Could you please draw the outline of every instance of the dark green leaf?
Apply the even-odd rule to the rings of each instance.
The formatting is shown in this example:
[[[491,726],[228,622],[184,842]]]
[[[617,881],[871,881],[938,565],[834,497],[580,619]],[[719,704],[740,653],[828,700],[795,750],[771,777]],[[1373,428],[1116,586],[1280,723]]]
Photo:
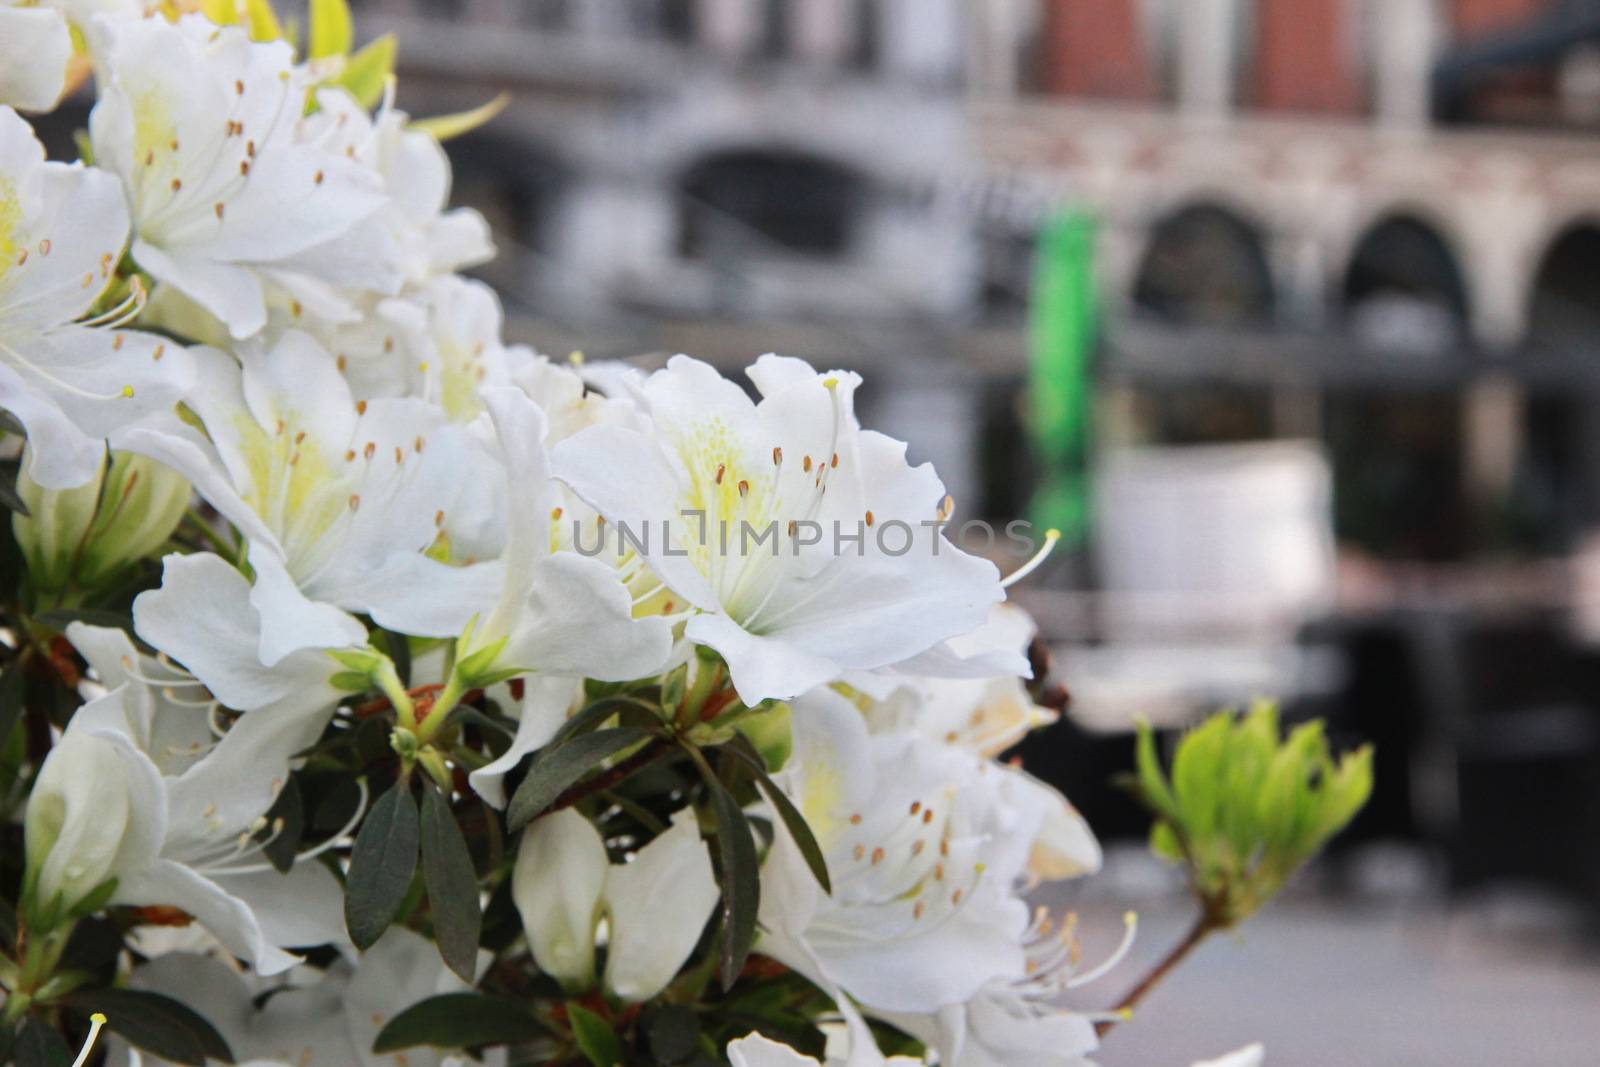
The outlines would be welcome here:
[[[373,1048],[375,1054],[382,1055],[418,1046],[455,1049],[529,1041],[545,1033],[545,1027],[534,1015],[529,1004],[507,997],[461,992],[433,996],[407,1008],[390,1021],[376,1037]]]
[[[654,706],[635,698],[623,696],[613,696],[596,700],[565,721],[545,747],[554,747],[562,744],[573,737],[594,731],[614,716],[619,717],[624,725],[646,728],[661,723],[659,712]]]
[[[106,1027],[135,1046],[167,1060],[182,1064],[203,1065],[208,1057],[226,1063],[234,1063],[232,1050],[210,1022],[187,1006],[167,996],[147,991],[128,989],[77,990],[63,999],[68,1006],[85,1015],[100,1011],[106,1018]]]
[[[30,1017],[23,1024],[17,1035],[14,1050],[14,1061],[17,1067],[69,1067],[74,1055],[61,1036],[47,1024],[38,1018]]]
[[[23,709],[23,691],[24,671],[21,662],[13,662],[7,666],[0,676],[0,743],[4,742],[9,736],[12,729],[20,717]]]
[[[722,914],[721,979],[724,990],[731,988],[742,970],[754,941],[760,893],[759,862],[750,824],[739,804],[698,753],[693,752],[710,792],[716,823],[716,871],[722,892]]]
[[[406,785],[397,783],[376,802],[366,817],[353,846],[346,890],[345,913],[347,927],[355,944],[363,951],[375,943],[397,916],[411,883],[417,863],[419,843],[418,809]]]
[[[597,764],[608,757],[642,742],[650,740],[654,735],[645,730],[633,727],[620,727],[574,737],[561,744],[544,749],[534,760],[526,777],[515,793],[508,808],[508,826],[514,831],[533,819]]]
[[[620,1040],[611,1025],[598,1015],[573,1001],[566,1006],[574,1038],[579,1048],[594,1067],[619,1067],[622,1063],[622,1048]]]
[[[267,859],[280,874],[287,874],[294,865],[305,828],[303,798],[295,778],[291,776],[266,814],[269,827],[278,825],[278,819],[282,820],[281,829],[277,830],[268,844],[262,850]]]
[[[16,1036],[16,1031],[13,1023],[0,1019],[0,1065],[13,1063],[12,1057]]]
[[[16,486],[17,471],[9,465],[0,466],[0,505],[12,511],[26,516],[30,515],[29,510],[20,496]]]
[[[831,882],[825,858],[809,824],[785,793],[772,780],[766,771],[764,761],[745,738],[739,737],[723,749],[741,761],[748,769],[780,818],[797,846],[812,873],[826,893],[831,894]]]
[[[683,1063],[697,1048],[701,1033],[699,1019],[693,1011],[683,1006],[667,1005],[652,1011],[645,1020],[644,1030],[650,1053],[656,1063],[669,1065]]]
[[[423,873],[439,951],[447,966],[469,984],[475,984],[477,955],[482,924],[482,915],[477,878],[464,836],[446,800],[438,789],[429,784],[423,788],[420,838]]]

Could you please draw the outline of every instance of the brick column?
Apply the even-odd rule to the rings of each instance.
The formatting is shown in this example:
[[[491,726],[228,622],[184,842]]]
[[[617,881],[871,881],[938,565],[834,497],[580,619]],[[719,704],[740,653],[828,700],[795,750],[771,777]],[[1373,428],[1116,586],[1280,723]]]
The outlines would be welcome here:
[[[1045,0],[1043,79],[1046,90],[1065,95],[1125,99],[1147,99],[1154,95],[1155,86],[1151,58],[1143,39],[1139,0]]]
[[[1362,96],[1356,74],[1355,46],[1359,0],[1257,0],[1258,49],[1255,59],[1255,105],[1266,110],[1329,113],[1352,113],[1359,108]]]

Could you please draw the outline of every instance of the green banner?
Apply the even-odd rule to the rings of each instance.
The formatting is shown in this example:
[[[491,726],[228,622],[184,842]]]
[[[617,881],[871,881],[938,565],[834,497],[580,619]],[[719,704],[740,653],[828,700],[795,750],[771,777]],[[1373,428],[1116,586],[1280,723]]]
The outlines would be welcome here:
[[[1040,483],[1030,507],[1036,528],[1060,530],[1064,547],[1080,546],[1087,537],[1090,514],[1088,463],[1093,396],[1093,364],[1098,322],[1094,269],[1095,221],[1085,213],[1071,212],[1048,222],[1039,234],[1030,307],[1029,438],[1040,466]]]

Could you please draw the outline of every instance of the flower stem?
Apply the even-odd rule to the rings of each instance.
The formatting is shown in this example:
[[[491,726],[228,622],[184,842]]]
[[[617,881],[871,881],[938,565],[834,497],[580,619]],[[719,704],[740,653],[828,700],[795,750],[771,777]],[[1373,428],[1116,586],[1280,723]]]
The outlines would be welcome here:
[[[1213,932],[1224,927],[1217,920],[1210,908],[1202,908],[1201,912],[1185,935],[1122,999],[1114,1010],[1124,1018],[1128,1017],[1149,993],[1159,984]],[[1096,1023],[1097,1034],[1103,1036],[1115,1026],[1118,1020],[1112,1019]]]

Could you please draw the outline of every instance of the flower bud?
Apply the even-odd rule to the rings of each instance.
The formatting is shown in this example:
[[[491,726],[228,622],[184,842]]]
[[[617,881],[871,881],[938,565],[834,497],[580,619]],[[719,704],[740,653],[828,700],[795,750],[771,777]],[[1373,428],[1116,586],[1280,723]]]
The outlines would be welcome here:
[[[68,731],[45,760],[31,793],[25,815],[26,872],[23,908],[32,927],[46,930],[111,877],[133,813],[131,772],[114,741],[83,731]]]
[[[56,595],[70,588],[89,590],[105,587],[131,565],[159,551],[183,517],[190,498],[190,484],[174,471],[144,456],[115,452],[90,483],[68,490],[45,490],[22,473],[17,486],[31,513],[13,515],[13,528],[37,591]]]
[[[511,880],[513,899],[521,915],[530,949],[541,970],[558,980],[570,992],[591,989],[595,980],[595,933],[601,914],[602,896],[609,864],[603,840],[585,817],[569,809],[544,816],[526,827]]]

